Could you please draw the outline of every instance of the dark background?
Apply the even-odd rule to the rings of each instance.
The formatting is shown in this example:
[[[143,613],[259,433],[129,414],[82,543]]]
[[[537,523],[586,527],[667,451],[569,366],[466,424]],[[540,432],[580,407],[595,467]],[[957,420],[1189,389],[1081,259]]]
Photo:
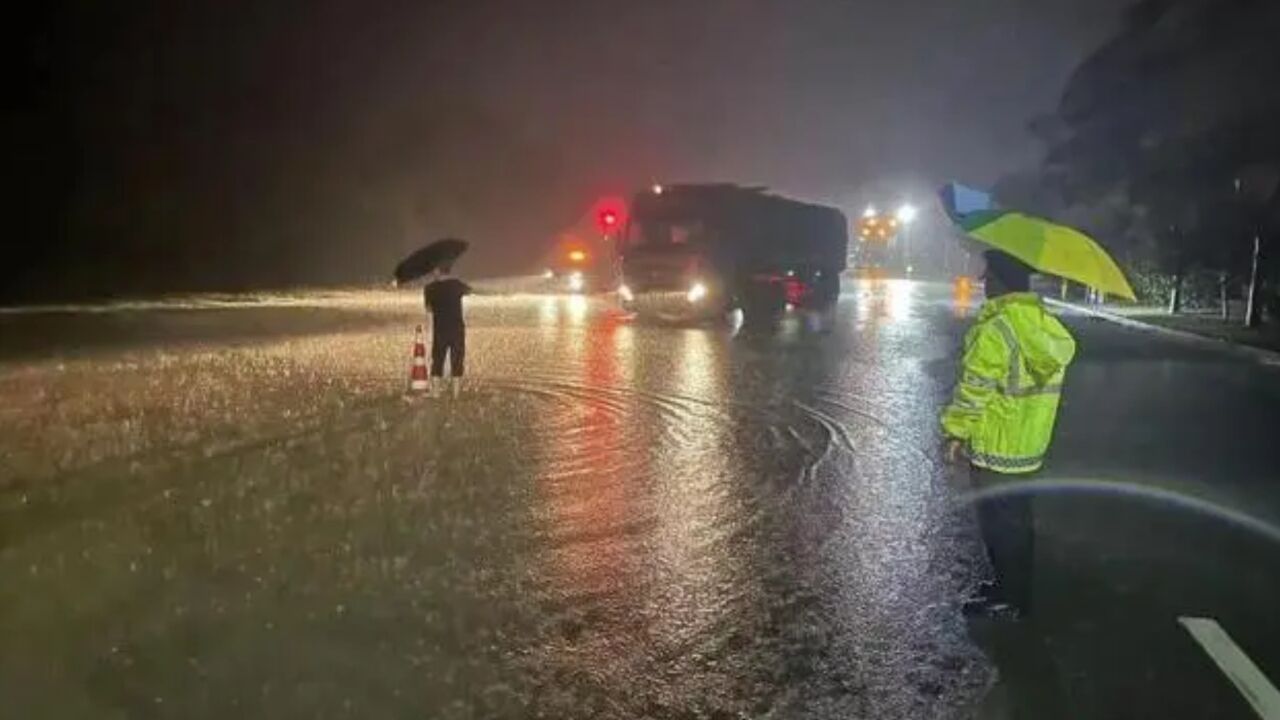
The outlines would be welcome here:
[[[10,214],[0,286],[3,301],[361,281],[384,277],[397,256],[424,240],[449,232],[476,241],[466,271],[474,275],[530,270],[556,230],[572,225],[598,195],[626,193],[655,180],[724,180],[758,184],[858,211],[870,198],[927,197],[935,183],[954,178],[981,184],[1038,159],[1026,119],[1051,109],[1079,59],[1115,30],[1122,4],[1108,0],[905,0],[895,3],[779,0],[488,2],[56,2],[6,24],[9,79],[5,113]]]

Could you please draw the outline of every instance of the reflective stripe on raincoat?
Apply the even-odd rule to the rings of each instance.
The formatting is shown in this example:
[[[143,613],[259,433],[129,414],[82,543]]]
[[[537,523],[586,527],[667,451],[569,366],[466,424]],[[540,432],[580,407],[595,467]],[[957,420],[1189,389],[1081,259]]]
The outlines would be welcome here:
[[[972,464],[1000,473],[1021,474],[1039,470],[1050,441],[1058,409],[1065,372],[1077,349],[1073,338],[1057,318],[1047,312],[1036,294],[1012,293],[986,301],[965,339],[960,375],[952,400],[942,413],[941,424],[947,437],[964,441]]]

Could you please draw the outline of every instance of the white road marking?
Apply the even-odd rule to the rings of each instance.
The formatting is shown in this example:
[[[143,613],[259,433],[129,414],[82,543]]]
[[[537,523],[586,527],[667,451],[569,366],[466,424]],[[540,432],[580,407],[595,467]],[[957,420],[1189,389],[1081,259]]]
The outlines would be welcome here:
[[[1178,622],[1182,624],[1247,700],[1259,717],[1265,720],[1280,720],[1280,693],[1262,672],[1216,621],[1210,618],[1179,617]]]

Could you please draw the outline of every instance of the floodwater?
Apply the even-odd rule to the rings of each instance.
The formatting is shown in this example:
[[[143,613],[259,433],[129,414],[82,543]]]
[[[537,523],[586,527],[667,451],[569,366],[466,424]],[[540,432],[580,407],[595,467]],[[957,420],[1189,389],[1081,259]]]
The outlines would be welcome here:
[[[968,716],[993,680],[994,670],[967,636],[958,601],[982,572],[967,515],[954,513],[956,489],[938,458],[935,415],[951,384],[953,355],[969,304],[943,288],[893,281],[849,287],[831,316],[790,315],[771,327],[645,325],[599,297],[475,297],[468,306],[470,384],[459,398],[404,397],[417,298],[412,294],[362,293],[230,306],[127,307],[89,314],[70,308],[0,318],[9,337],[38,337],[0,363],[0,697],[23,717],[864,718]]]

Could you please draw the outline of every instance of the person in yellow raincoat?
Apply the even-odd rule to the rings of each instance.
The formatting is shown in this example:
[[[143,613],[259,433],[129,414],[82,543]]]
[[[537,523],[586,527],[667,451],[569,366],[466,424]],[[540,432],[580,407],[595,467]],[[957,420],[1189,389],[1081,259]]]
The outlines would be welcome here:
[[[952,399],[941,415],[948,462],[968,462],[976,490],[982,490],[1000,483],[1029,481],[1041,468],[1051,440],[1067,369],[1076,352],[1075,340],[1059,320],[1047,311],[1037,295],[1029,291],[1031,268],[1004,252],[990,250],[984,254],[987,266],[984,277],[987,299],[965,338],[958,381]],[[1000,494],[979,502],[977,513],[982,536],[996,579],[985,587],[983,594],[965,604],[968,614],[1002,617],[1025,615],[1031,611],[1031,577],[1034,553],[1034,517],[1029,493]]]

